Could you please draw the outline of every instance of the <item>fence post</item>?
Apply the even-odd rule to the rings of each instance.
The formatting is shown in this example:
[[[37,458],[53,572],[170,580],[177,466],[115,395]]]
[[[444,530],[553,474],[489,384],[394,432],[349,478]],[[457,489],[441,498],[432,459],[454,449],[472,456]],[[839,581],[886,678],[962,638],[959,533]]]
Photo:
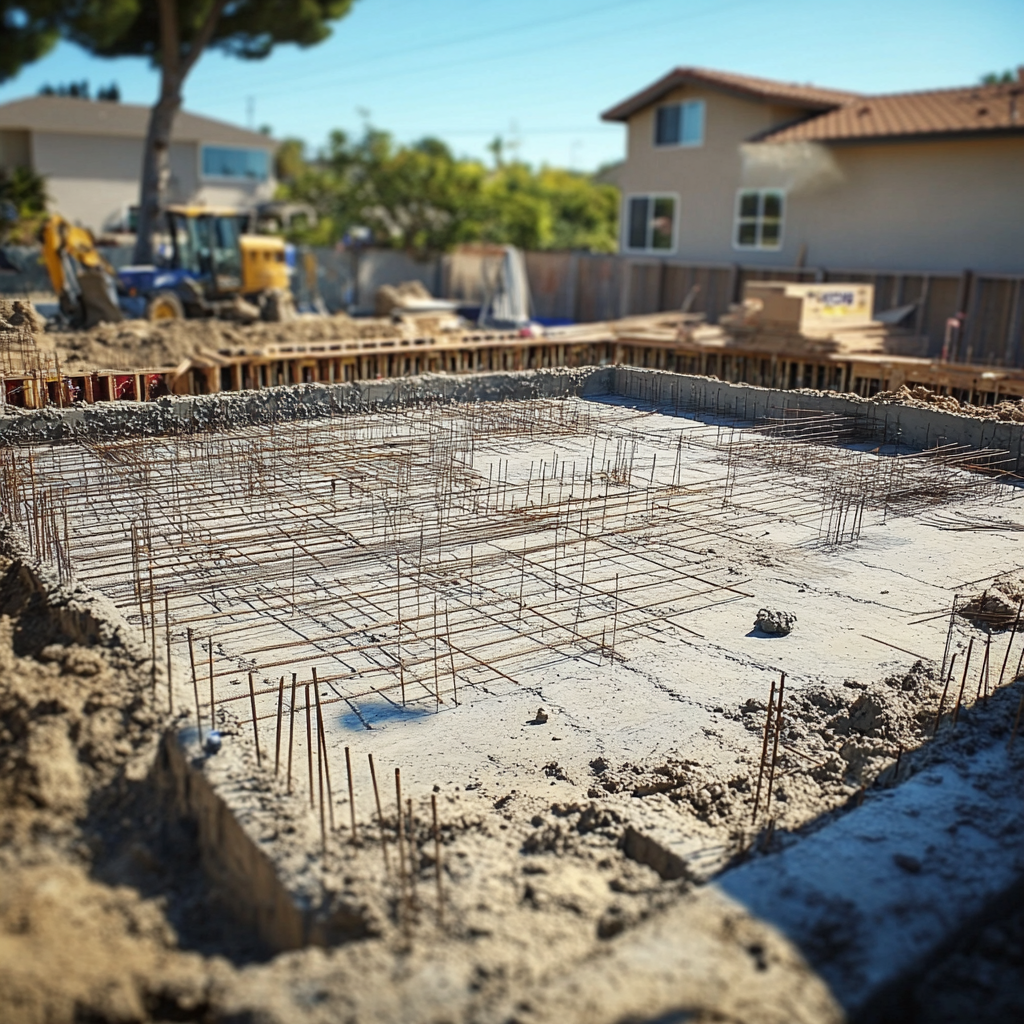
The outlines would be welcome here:
[[[573,251],[570,256],[567,274],[568,279],[567,293],[565,299],[565,315],[574,322],[578,321],[577,312],[577,302],[580,266],[580,253]]]
[[[619,293],[619,304],[618,317],[621,318],[629,315],[629,307],[631,287],[631,280],[632,262],[624,256],[619,264],[621,275]]]

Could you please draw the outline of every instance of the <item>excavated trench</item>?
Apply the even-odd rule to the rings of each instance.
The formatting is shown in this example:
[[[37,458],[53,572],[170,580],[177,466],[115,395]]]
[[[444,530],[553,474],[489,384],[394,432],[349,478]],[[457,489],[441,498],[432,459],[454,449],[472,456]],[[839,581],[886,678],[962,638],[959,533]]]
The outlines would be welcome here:
[[[408,771],[400,848],[391,768],[414,763],[406,747],[455,743],[447,732],[433,738],[414,720],[379,724],[377,755],[383,813],[376,814],[364,760],[355,769],[358,841],[352,842],[342,746],[366,753],[360,733],[340,731],[332,747],[334,829],[311,806],[299,757],[290,785],[274,747],[273,693],[258,763],[245,699],[218,707],[219,749],[200,739],[187,663],[176,655],[172,681],[127,612],[82,583],[63,581],[28,557],[22,532],[7,529],[0,599],[0,768],[4,893],[0,898],[0,984],[6,1020],[157,1020],[650,1021],[948,1020],[974,995],[971,1011],[980,1021],[1001,1019],[1021,1005],[1020,914],[1000,912],[1019,885],[1023,743],[1006,751],[1021,684],[1005,685],[981,701],[969,689],[954,729],[947,710],[933,736],[943,687],[941,645],[933,662],[894,654],[891,670],[841,679],[825,664],[819,682],[802,669],[788,692],[771,816],[750,824],[769,695],[701,697],[703,737],[626,755],[600,732],[580,733],[566,697],[576,683],[541,682],[546,721],[532,720],[539,697],[499,691],[463,705],[452,735],[486,734],[496,721],[546,748],[513,763],[449,761]],[[693,700],[669,675],[659,679],[658,652],[630,655],[624,645],[620,673],[627,660],[678,708]],[[990,665],[996,666],[1011,631],[992,632]],[[989,632],[966,619],[956,628],[981,646]],[[508,395],[503,381],[482,385],[488,398]],[[826,595],[805,563],[805,589]],[[778,564],[782,552],[761,548],[757,557]],[[786,638],[757,641],[779,650]],[[793,637],[809,620],[801,610]]]

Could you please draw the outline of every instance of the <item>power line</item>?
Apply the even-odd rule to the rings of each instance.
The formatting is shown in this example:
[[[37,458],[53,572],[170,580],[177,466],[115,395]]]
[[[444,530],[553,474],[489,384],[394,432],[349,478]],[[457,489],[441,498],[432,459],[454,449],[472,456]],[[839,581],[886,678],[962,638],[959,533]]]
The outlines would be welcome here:
[[[620,26],[574,37],[573,42],[577,43],[624,36],[676,23],[682,18],[691,21],[696,18],[728,12],[756,5],[761,0],[735,0],[732,4],[717,2],[696,11],[677,11],[670,18],[635,24],[624,28]],[[314,76],[320,85],[336,88],[366,83],[364,75],[347,78],[329,78],[313,72],[297,76],[285,76],[275,79],[275,87],[301,81]],[[496,64],[500,61],[510,59],[522,61],[524,53],[504,50],[459,59],[456,66],[460,70],[483,64]],[[401,70],[386,73],[388,83],[438,70],[452,69],[452,60],[447,59],[437,63],[422,65],[408,65]],[[529,56],[554,49],[566,48],[566,41],[561,38],[530,46]],[[218,98],[229,99],[246,94],[244,90],[240,93],[221,93]],[[434,52],[431,46],[419,46],[415,52],[424,53]],[[493,38],[495,33],[489,31],[483,38]],[[611,5],[635,7],[635,1],[628,4]],[[533,24],[552,24],[547,21]],[[636,2],[650,2],[650,0],[636,0]]]
[[[601,7],[584,9],[555,18],[548,17],[522,22],[517,25],[479,31],[459,36],[446,36],[436,40],[421,41],[404,49],[390,49],[355,60],[346,62],[346,70],[378,64],[381,60],[395,58],[427,51],[434,52],[452,47],[460,47],[470,43],[501,38],[542,27],[547,27],[585,18],[590,19],[605,13],[623,8],[633,8],[642,3],[658,2],[658,0],[615,0]],[[319,72],[306,72],[290,80],[299,81],[318,76]],[[228,77],[232,73],[226,68],[222,77]]]

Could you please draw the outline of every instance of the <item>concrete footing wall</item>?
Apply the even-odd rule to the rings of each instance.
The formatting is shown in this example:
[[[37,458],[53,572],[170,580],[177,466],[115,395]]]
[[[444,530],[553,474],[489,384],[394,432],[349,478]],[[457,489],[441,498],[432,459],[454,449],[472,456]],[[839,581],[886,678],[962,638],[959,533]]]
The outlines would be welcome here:
[[[951,443],[975,450],[994,449],[1008,453],[1004,470],[1024,472],[1024,423],[984,420],[936,409],[884,403],[836,393],[781,391],[656,370],[620,366],[528,371],[460,376],[434,375],[333,385],[305,385],[205,396],[163,398],[151,403],[100,403],[63,410],[11,411],[0,418],[0,444],[35,444],[238,428],[256,424],[328,417],[430,402],[469,402],[608,395],[654,403],[684,413],[752,421],[781,417],[796,410],[846,416],[855,419],[858,433],[865,438],[921,450]]]
[[[303,825],[295,803],[264,785],[265,792],[258,794],[262,777],[255,765],[244,763],[247,748],[231,742],[232,736],[225,736],[225,746],[212,757],[197,744],[195,728],[171,729],[164,732],[154,780],[170,815],[193,823],[204,871],[237,918],[274,950],[298,949],[310,945],[328,946],[367,935],[369,925],[360,907],[336,893],[330,893],[312,872],[290,870],[288,853],[275,839],[289,825]]]
[[[278,782],[258,771],[248,743],[234,741],[241,731],[237,723],[225,722],[223,747],[213,756],[198,745],[195,725],[184,725],[190,716],[185,710],[176,717],[168,715],[158,727],[159,746],[146,779],[168,822],[186,821],[194,831],[203,868],[233,914],[274,950],[298,949],[310,945],[329,946],[366,935],[372,927],[365,907],[345,893],[336,878],[326,881],[322,865],[308,860],[305,850],[317,848],[315,822]],[[31,602],[63,642],[108,648],[122,664],[133,662],[148,674],[150,647],[110,601],[78,581],[63,584],[50,566],[29,561],[16,531],[0,526],[0,553],[11,560],[0,589],[0,614],[15,615]],[[176,670],[176,708],[187,708],[191,693],[184,686],[184,673]],[[158,688],[162,694],[168,684],[162,668],[157,668]]]
[[[1005,468],[1013,472],[1024,470],[1024,424],[1009,421],[985,420],[936,409],[884,403],[841,394],[775,390],[705,378],[630,367],[614,367],[608,391],[619,396],[700,413],[744,420],[779,418],[794,410],[853,417],[860,435],[887,444],[898,444],[913,449],[925,449],[948,444],[958,444],[973,449],[997,449],[1008,453],[1009,461]]]
[[[607,393],[611,374],[610,368],[560,369],[459,376],[432,375],[332,385],[310,384],[204,396],[165,397],[150,403],[97,403],[64,410],[54,409],[11,411],[0,418],[0,445],[45,443],[232,429],[249,425],[337,416],[421,403],[517,400]]]

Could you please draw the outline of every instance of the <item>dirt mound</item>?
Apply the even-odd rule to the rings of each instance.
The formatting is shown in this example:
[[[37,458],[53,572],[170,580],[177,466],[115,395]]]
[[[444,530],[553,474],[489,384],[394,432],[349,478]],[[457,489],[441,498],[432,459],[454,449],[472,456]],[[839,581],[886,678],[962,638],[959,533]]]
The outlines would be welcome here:
[[[183,1015],[205,1004],[210,974],[201,957],[181,953],[161,902],[146,898],[134,889],[105,884],[89,875],[109,861],[112,848],[109,818],[133,814],[128,793],[146,777],[154,756],[159,714],[153,707],[148,677],[125,653],[76,643],[56,625],[23,571],[4,563],[0,583],[0,869],[4,879],[0,905],[0,1017],[11,1024],[64,1020],[143,1021],[157,1008],[170,1019],[199,1019]],[[152,866],[143,827],[134,838],[134,858]]]
[[[891,404],[902,404],[920,408],[936,408],[941,410],[984,419],[1019,422],[1024,422],[1024,399],[1016,401],[1005,400],[993,406],[979,406],[960,402],[952,395],[940,395],[921,385],[912,388],[905,385],[894,391],[885,391],[876,393],[871,400]]]
[[[0,299],[0,334],[34,335],[39,333],[43,330],[44,324],[30,301]]]
[[[271,345],[295,345],[373,337],[399,337],[402,330],[386,320],[356,319],[341,313],[331,316],[305,316],[289,322],[244,324],[212,319],[176,321],[154,324],[144,320],[130,320],[115,324],[105,323],[86,331],[52,331],[39,339],[40,348],[54,351],[66,370],[174,367],[186,359],[227,350],[257,351]]]
[[[1024,581],[1019,574],[1011,573],[996,579],[988,589],[972,596],[958,610],[958,614],[967,619],[975,625],[987,629],[1005,629],[1015,624],[1018,608],[1024,596]]]

